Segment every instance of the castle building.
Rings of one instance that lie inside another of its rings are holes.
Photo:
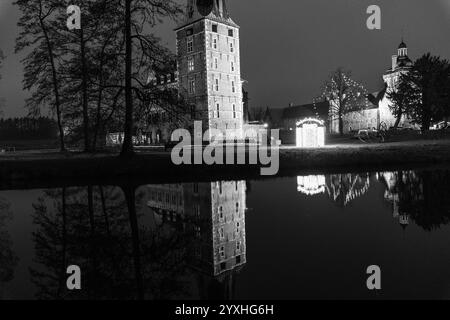
[[[202,121],[204,132],[208,129],[231,130],[241,137],[244,123],[242,84],[240,68],[240,28],[231,18],[227,6],[226,0],[188,0],[186,14],[182,22],[176,29],[178,74],[178,82],[179,92],[184,95],[192,106],[195,121]]]
[[[396,90],[399,80],[401,75],[407,73],[410,69],[413,63],[408,56],[408,48],[403,39],[399,46],[397,55],[392,55],[392,63],[391,68],[387,70],[385,74],[383,75],[383,79],[386,85],[386,89],[385,92],[388,93]],[[395,117],[390,110],[390,106],[392,103],[385,93],[382,98],[379,102],[380,120],[388,128],[393,127],[397,119]],[[411,126],[411,125],[406,116],[403,116],[399,124],[400,127],[407,126]]]
[[[367,129],[386,130],[395,126],[397,119],[390,110],[392,103],[386,94],[395,90],[399,81],[401,74],[407,73],[413,64],[408,55],[408,47],[403,41],[399,44],[397,55],[393,55],[391,67],[383,74],[383,79],[385,83],[385,87],[382,91],[369,94],[366,98],[366,105],[357,110],[345,113],[343,116],[344,132],[346,134]],[[330,119],[330,134],[339,134],[339,129],[338,118]],[[408,118],[404,115],[399,123],[399,127],[413,127]]]

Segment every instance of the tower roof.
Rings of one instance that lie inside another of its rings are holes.
[[[206,18],[214,21],[227,24],[234,27],[240,27],[231,19],[228,8],[226,0],[187,0],[187,6],[184,18],[176,29],[177,30],[183,27],[192,23]]]
[[[399,46],[399,49],[403,49],[408,47],[407,46],[404,42],[403,39]]]

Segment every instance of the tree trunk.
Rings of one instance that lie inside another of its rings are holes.
[[[131,27],[131,0],[125,0],[125,38],[126,46],[125,69],[125,99],[126,109],[124,131],[124,140],[122,148],[121,156],[128,157],[132,156],[134,154],[133,149],[132,137],[133,121],[133,111],[132,88],[132,50]]]
[[[58,82],[56,68],[54,58],[53,48],[51,42],[49,38],[48,33],[43,20],[40,18],[40,23],[42,31],[43,31],[46,42],[48,52],[48,56],[49,60],[51,66],[52,74],[53,89],[55,97],[55,107],[56,111],[58,128],[59,132],[60,146],[60,152],[65,152],[66,151],[64,139],[64,132],[62,124],[60,97],[59,95]]]
[[[341,111],[339,111],[339,132],[340,136],[343,136],[344,135],[343,116]]]
[[[135,274],[135,278],[137,289],[138,299],[144,299],[144,291],[142,273],[140,254],[139,235],[139,231],[135,203],[135,188],[127,186],[122,188],[125,196],[129,213],[129,218],[131,230],[132,238],[132,243],[133,255]]]
[[[400,112],[397,117],[396,121],[394,125],[394,126],[395,131],[398,127],[400,123],[402,116],[402,112]]]
[[[89,122],[88,103],[87,80],[86,56],[85,49],[84,32],[82,27],[80,31],[80,43],[82,74],[82,103],[84,135],[84,152],[90,152],[91,150],[89,134]]]

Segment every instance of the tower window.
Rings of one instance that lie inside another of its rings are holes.
[[[234,46],[232,42],[230,42],[230,52],[233,53],[234,51]]]
[[[220,116],[220,104],[217,104],[216,107],[216,117],[219,118]],[[222,192],[222,186],[220,182],[220,195]]]
[[[188,57],[188,71],[190,72],[194,71],[195,67],[194,57],[193,56],[189,56],[191,57]]]
[[[219,91],[219,79],[216,78],[215,81],[215,90],[218,91]]]
[[[212,27],[212,32],[217,33],[218,33],[218,25],[217,24],[213,24]]]
[[[229,29],[228,32],[228,36],[233,37],[234,36],[234,32],[233,29]]]
[[[220,227],[219,233],[220,239],[224,239],[225,237],[224,230],[223,226],[221,229]]]
[[[213,48],[216,49],[217,49],[217,38],[214,38],[213,41]]]
[[[219,219],[222,220],[224,219],[223,208],[221,205],[219,208]]]
[[[236,109],[236,105],[234,103],[233,106],[233,118],[236,119],[237,117]]]
[[[218,69],[218,58],[215,58],[214,61],[215,69]]]
[[[232,93],[235,93],[236,92],[235,83],[236,82],[232,81]]]
[[[232,60],[231,65],[231,72],[234,72],[235,70],[234,62]]]
[[[194,41],[192,36],[190,37],[188,37],[187,42],[187,51],[188,53],[192,53],[193,51],[193,43]]]

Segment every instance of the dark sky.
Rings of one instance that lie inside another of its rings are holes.
[[[230,10],[233,18],[241,27],[241,59],[242,77],[247,80],[252,106],[286,106],[291,102],[299,104],[311,102],[312,98],[319,94],[321,86],[331,72],[340,66],[352,71],[354,78],[364,84],[369,91],[378,91],[382,85],[381,76],[391,63],[391,55],[395,54],[403,32],[411,58],[414,59],[427,52],[450,59],[450,0],[269,0],[228,0]],[[8,57],[2,72],[3,78],[0,83],[0,96],[6,99],[5,117],[26,114],[23,101],[26,94],[21,91],[22,69],[19,56],[13,54],[14,40],[17,34],[16,24],[19,14],[12,4],[13,0],[0,0],[0,47]],[[379,5],[382,10],[382,31],[369,31],[366,27],[367,7],[373,4]],[[174,23],[168,21],[156,31],[172,49],[176,45],[173,31]]]

